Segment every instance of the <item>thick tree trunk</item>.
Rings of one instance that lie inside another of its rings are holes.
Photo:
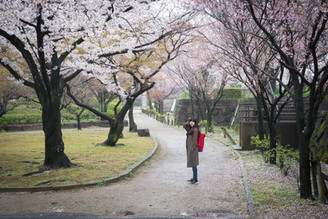
[[[104,146],[115,146],[117,142],[121,136],[124,128],[124,123],[123,125],[124,116],[123,119],[119,118],[118,117],[114,125],[110,127],[110,129],[107,140],[101,144]]]
[[[303,89],[302,84],[299,83],[298,78],[296,74],[292,74],[292,79],[294,86],[294,93],[293,98],[295,107],[296,115],[296,122],[299,141],[299,152],[300,164],[299,168],[300,176],[300,198],[308,198],[312,197],[311,182],[310,166],[309,153],[309,146],[308,141],[306,144],[305,137],[303,132],[305,125],[304,112],[303,93]]]
[[[318,161],[315,160],[311,161],[311,170],[312,176],[313,192],[315,197],[318,197],[319,196],[318,187],[317,171],[317,162]]]
[[[321,171],[321,166],[320,161],[316,163],[316,171],[318,178],[317,177],[318,188],[319,198],[320,202],[326,204],[327,200],[326,195],[327,197],[327,187],[323,178]]]
[[[198,118],[199,122],[201,120],[206,120],[207,118],[206,114],[204,113],[204,109],[203,105],[204,105],[203,101],[200,100],[200,98],[196,98],[197,111],[197,113],[195,109],[195,113],[194,117]]]
[[[122,134],[124,127],[124,126],[123,122],[126,114],[133,104],[134,103],[134,99],[131,99],[127,98],[125,103],[121,110],[119,112],[116,117],[115,122],[113,125],[111,125],[107,140],[100,145],[107,146],[115,146],[117,142]]]
[[[73,165],[68,158],[64,152],[64,143],[62,137],[61,125],[60,102],[60,97],[53,97],[51,102],[47,104],[42,106],[42,112],[43,130],[45,134],[45,156],[44,165],[51,169],[57,169],[63,167],[67,168]]]
[[[207,115],[207,120],[208,132],[212,133],[213,131],[213,125],[212,112],[209,112]]]
[[[321,120],[317,121],[318,107],[322,100],[320,97],[315,97],[315,93],[312,88],[309,98],[307,113],[306,120],[306,124],[304,132],[305,144],[309,146],[309,151],[312,145],[311,157],[312,159],[311,163],[312,171],[312,177],[314,194],[317,198],[318,196],[321,203],[327,203],[327,187],[321,171],[321,166],[320,159],[318,156],[318,150],[320,150],[318,146],[318,142],[324,142],[319,140],[321,137],[317,136],[316,140],[312,139],[311,137],[314,135],[323,135],[324,131],[319,134],[316,128],[316,122],[322,123],[319,121]],[[311,139],[314,141],[315,142],[311,142]],[[317,129],[319,129],[318,125]]]
[[[129,110],[129,115],[128,113],[129,117],[129,131],[132,132],[137,132],[137,125],[134,120],[133,111],[133,104]]]
[[[263,119],[262,106],[261,101],[256,98],[255,98],[257,106],[257,110],[258,126],[258,131],[259,139],[262,140],[264,139],[264,123]]]

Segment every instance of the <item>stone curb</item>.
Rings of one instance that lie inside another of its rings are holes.
[[[112,178],[104,180],[91,181],[86,183],[79,183],[67,185],[59,186],[46,186],[24,187],[0,187],[0,193],[9,192],[31,192],[50,191],[70,190],[73,189],[82,188],[100,185],[106,185],[112,183],[114,183],[126,178],[127,177],[129,177],[130,173],[132,173],[136,171],[139,167],[147,161],[154,155],[158,148],[158,143],[156,139],[152,136],[151,136],[154,141],[154,147],[150,154],[147,155],[147,156],[137,163],[130,167],[124,172]]]
[[[239,158],[239,162],[241,170],[243,177],[243,182],[245,190],[245,195],[247,200],[247,204],[248,210],[250,214],[250,218],[254,219],[257,218],[258,218],[254,205],[254,201],[251,194],[251,190],[249,185],[247,173],[246,168],[242,159],[242,156],[235,150],[233,150],[233,154],[234,152]]]
[[[254,205],[254,201],[251,194],[251,190],[249,185],[247,173],[246,168],[242,159],[242,157],[237,150],[236,150],[231,147],[231,152],[239,158],[239,164],[242,174],[243,178],[243,182],[245,193],[246,198],[247,202],[247,206],[250,216],[250,218],[254,219],[258,218]],[[228,145],[224,142],[219,140],[213,139],[212,137],[208,137],[212,140],[220,143],[228,147],[230,147],[230,145]]]

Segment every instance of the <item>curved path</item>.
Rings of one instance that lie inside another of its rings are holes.
[[[241,216],[247,214],[247,206],[243,201],[244,193],[240,171],[236,157],[232,155],[227,147],[206,139],[204,152],[200,153],[200,164],[198,168],[199,182],[194,185],[188,184],[187,179],[191,179],[192,173],[191,168],[186,168],[185,131],[181,128],[175,128],[162,124],[137,111],[134,116],[139,128],[149,128],[151,135],[157,139],[160,145],[159,151],[151,161],[140,169],[133,178],[103,187],[95,187],[68,191],[24,193],[6,193],[0,194],[0,215],[9,214],[22,214],[58,212],[74,212],[112,217],[132,215],[136,217],[148,215],[165,216],[177,216],[186,215],[204,217],[228,217]]]

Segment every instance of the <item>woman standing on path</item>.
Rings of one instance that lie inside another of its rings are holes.
[[[192,167],[193,173],[193,178],[190,179],[191,184],[195,184],[198,180],[197,171],[197,167],[199,163],[198,149],[197,142],[199,135],[199,131],[197,121],[196,119],[190,119],[188,123],[186,123],[183,127],[186,129],[187,133],[186,147],[187,155],[187,167]]]

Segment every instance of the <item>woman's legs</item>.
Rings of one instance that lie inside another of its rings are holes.
[[[190,184],[194,184],[199,181],[198,180],[197,166],[193,166],[195,167],[192,167],[193,174],[193,178],[192,178],[189,180],[188,181],[192,183]]]
[[[197,182],[198,180],[197,167],[198,166],[194,166],[193,168],[192,166],[193,174],[193,181]]]

